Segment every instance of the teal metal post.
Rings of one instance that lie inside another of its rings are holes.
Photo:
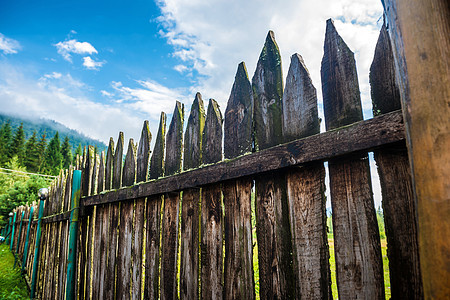
[[[72,300],[76,298],[75,291],[75,278],[77,239],[78,231],[79,207],[80,203],[81,185],[81,170],[74,170],[73,175],[71,206],[70,226],[69,237],[68,261],[66,285],[66,300]]]
[[[35,249],[33,265],[32,274],[32,278],[30,290],[30,299],[34,299],[35,298],[37,274],[38,271],[39,259],[40,242],[41,238],[41,225],[44,208],[44,204],[45,202],[46,196],[44,197],[40,197],[39,211],[38,216],[38,220],[36,236]]]
[[[27,230],[25,241],[23,257],[22,266],[21,271],[22,269],[22,273],[24,272],[27,259],[28,250],[29,246],[29,238],[31,226],[32,222],[33,214],[34,207],[32,205],[30,212]]]
[[[14,241],[15,228],[16,218],[16,214],[18,213],[14,212],[14,214],[12,228],[11,239],[10,248],[11,252],[13,247]]]
[[[15,268],[17,261],[17,256],[19,252],[21,236],[23,221],[25,213],[25,211],[22,212],[22,214],[19,229],[17,243],[15,251],[15,260],[13,269],[14,268]]]

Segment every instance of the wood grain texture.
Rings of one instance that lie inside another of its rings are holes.
[[[145,246],[144,241],[144,229],[146,210],[145,211],[146,198],[140,198],[135,200],[132,251],[132,268],[131,272],[133,285],[132,284],[131,297],[133,299],[141,299],[142,293],[143,269],[143,250]],[[149,122],[145,120],[142,130],[137,152],[136,169],[136,181],[138,182],[147,180],[149,169],[150,156],[151,152],[150,148],[151,138],[151,134],[149,128]]]
[[[359,157],[355,155],[348,159],[340,159],[334,158],[329,161],[330,191],[333,215],[333,225],[338,291],[339,296],[345,298],[362,298],[385,299],[380,240],[373,199],[368,158],[367,154],[363,154]],[[332,20],[328,19],[326,28],[325,43],[321,72],[326,128],[331,129],[358,121],[362,119],[361,101],[354,56],[337,32]]]
[[[114,141],[112,137],[110,139],[105,162],[105,190],[110,190],[112,187],[112,175],[113,167],[112,169],[113,164],[114,150]]]
[[[417,207],[414,201],[411,173],[407,153],[406,144],[400,143],[384,149],[375,151],[374,156],[378,169],[382,194],[382,203],[388,247],[389,269],[390,274],[391,294],[393,298],[418,299],[423,299],[422,281],[420,268],[417,223]],[[371,66],[369,79],[371,86],[371,91],[374,115],[390,112],[401,107],[400,93],[395,76],[395,64],[389,37],[385,24],[382,25],[375,51],[374,59]]]
[[[171,193],[165,193],[164,202],[162,228],[162,236],[161,279],[160,283],[161,291],[160,295],[161,299],[173,299],[178,297],[177,290],[177,269],[178,247],[178,234],[180,199],[180,192],[175,192]],[[181,103],[177,101],[167,135],[167,143],[165,165],[165,175],[172,175],[181,171],[181,159],[183,144],[183,137],[184,107]]]
[[[223,182],[224,222],[225,250],[224,277],[224,299],[255,299],[255,288],[253,266],[253,249],[251,215],[251,190],[254,181],[249,178]],[[228,102],[225,114],[224,133],[224,150],[225,158],[233,158],[252,151],[252,129],[253,95],[251,86],[244,63],[239,64],[231,93]]]
[[[98,281],[95,288],[98,289],[98,299],[104,299],[105,295],[105,284],[108,259],[109,230],[110,222],[109,224],[110,208],[110,203],[105,205],[97,206],[100,224],[99,226],[100,234],[99,233],[100,244],[99,255],[96,260],[98,276]],[[98,183],[98,193],[102,192],[107,188],[106,183],[106,175],[109,174],[109,182],[111,183],[112,156],[114,143],[111,137],[106,157],[102,151],[100,165]],[[112,184],[109,184],[108,188],[109,190]]]
[[[201,236],[201,297],[204,299],[218,299],[222,297],[223,293],[223,221],[221,184],[214,184],[202,187]],[[202,140],[202,152],[203,163],[209,164],[217,162],[222,159],[222,116],[218,106],[215,100],[210,99],[209,103]]]
[[[322,162],[318,162],[299,168],[291,168],[286,172],[287,194],[289,209],[290,225],[292,237],[294,272],[296,283],[296,297],[303,299],[331,299],[331,283],[327,238],[325,186],[324,182],[325,170]],[[283,138],[286,142],[311,135],[318,134],[320,130],[316,90],[313,85],[307,69],[302,58],[299,54],[294,54],[291,58],[291,62],[286,81],[286,85],[283,97]]]
[[[285,177],[280,173],[272,174],[265,176],[257,176],[255,180],[256,194],[257,228],[258,253],[260,273],[260,294],[262,299],[271,299],[294,298],[295,284],[292,267],[292,250],[287,205]],[[262,150],[282,143],[282,106],[283,86],[281,56],[272,31],[270,31],[267,36],[265,44],[259,58],[252,83],[254,102],[254,133],[256,150]]]
[[[157,299],[159,296],[159,277],[160,255],[160,234],[161,212],[161,207],[164,196],[162,195],[158,195],[147,198],[146,215],[147,220],[146,227],[145,279],[144,294],[144,299]],[[165,135],[166,129],[166,117],[165,113],[161,113],[160,122],[152,157],[150,163],[150,172],[149,174],[151,179],[156,179],[163,176],[164,172]]]
[[[180,289],[180,299],[197,299],[199,288],[199,217],[200,189],[189,189],[183,191],[181,218],[181,236]],[[205,123],[205,112],[202,98],[200,93],[197,93],[192,105],[185,133],[184,143],[184,150],[183,169],[185,170],[199,167],[201,163],[202,151],[202,135]]]
[[[167,191],[174,191],[257,174],[315,161],[324,160],[360,152],[367,152],[405,139],[404,125],[401,112],[397,111],[364,121],[358,122],[354,124],[277,146],[233,159],[166,177],[140,184],[131,187],[89,197],[83,197],[81,201],[86,206],[116,202],[122,200],[161,194]]]
[[[131,289],[133,285],[131,273],[132,265],[132,254],[133,230],[134,200],[120,203],[120,216],[118,238],[118,249],[116,261],[117,267],[116,295],[116,299],[131,299]],[[135,183],[136,173],[136,146],[133,139],[130,139],[123,169],[122,182],[122,186],[130,186]]]
[[[87,226],[86,251],[86,268],[85,295],[85,299],[90,299],[91,295],[91,290],[93,277],[92,270],[93,259],[94,233],[95,219],[96,207],[91,207],[86,209],[84,218],[88,222]],[[89,165],[89,183],[88,190],[89,196],[95,189],[95,184],[97,180],[96,176],[95,167],[97,158],[95,152],[94,146],[89,146],[87,154],[87,161],[85,166],[85,170]]]
[[[243,154],[252,152],[252,132],[253,110],[253,93],[251,84],[249,80],[246,68],[245,63],[241,62],[238,67],[237,71],[225,113],[224,130],[224,155],[226,159],[230,158],[234,158]]]

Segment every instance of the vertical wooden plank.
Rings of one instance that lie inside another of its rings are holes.
[[[286,183],[283,173],[271,173],[255,178],[257,226],[258,252],[260,275],[260,295],[262,299],[285,298],[294,298],[295,292],[295,282],[292,267],[292,252],[286,192]],[[281,56],[272,31],[269,31],[264,46],[260,55],[252,82],[254,101],[254,128],[255,146],[257,150],[262,150],[282,143],[282,116],[281,118],[283,88]]]
[[[406,137],[412,173],[415,202],[417,206],[420,263],[425,298],[435,299],[446,298],[450,293],[448,281],[450,274],[450,243],[441,237],[450,235],[450,222],[447,217],[450,213],[449,197],[450,157],[450,104],[450,70],[448,61],[450,45],[450,9],[448,1],[439,0],[423,1],[384,0],[383,3],[389,26],[391,42],[394,46],[394,55],[399,82],[406,132]]]
[[[180,192],[174,192],[170,193],[166,193],[164,199],[164,209],[162,235],[161,282],[160,281],[161,291],[161,299],[173,299],[177,298],[177,264],[178,242],[178,228],[179,218]],[[181,171],[181,160],[183,144],[184,105],[177,101],[167,135],[167,144],[165,166],[165,175],[172,175]]]
[[[145,274],[144,299],[155,299],[159,298],[159,276],[160,254],[160,234],[161,212],[161,206],[163,198],[163,195],[158,195],[147,198],[146,215],[146,231]],[[165,135],[166,133],[166,115],[163,111],[161,114],[159,127],[152,156],[150,163],[150,171],[149,175],[150,179],[156,179],[163,176],[164,172]]]
[[[143,264],[143,248],[145,247],[144,240],[145,207],[146,198],[135,199],[134,218],[134,225],[132,251],[132,280],[133,284],[131,294],[131,299],[141,299],[142,295],[142,288],[143,272],[142,268]],[[137,152],[136,171],[136,182],[142,182],[147,181],[151,150],[150,151],[151,135],[149,128],[149,122],[145,120],[142,130]]]
[[[67,269],[68,249],[68,220],[62,222],[61,237],[60,255],[61,255],[59,275],[59,279],[58,286],[59,284],[58,295],[58,299],[63,299],[65,296],[65,290]],[[69,211],[68,204],[70,202],[73,167],[71,165],[67,171],[66,169],[66,179],[64,183],[65,187],[64,189],[63,210],[65,212]]]
[[[102,208],[103,212],[100,218],[102,223],[101,241],[100,248],[101,248],[99,260],[100,260],[100,270],[99,295],[99,299],[103,299],[106,298],[106,290],[107,282],[108,260],[110,236],[110,217],[111,205],[104,205]],[[109,144],[105,160],[105,179],[104,177],[105,183],[104,184],[105,190],[109,190],[111,188],[111,184],[112,165],[114,149],[114,142],[111,137]]]
[[[204,299],[220,299],[223,295],[223,222],[222,201],[221,184],[213,184],[202,187],[202,194],[201,231],[201,297]],[[222,115],[216,100],[210,99],[202,139],[202,160],[204,164],[211,164],[222,160]]]
[[[180,275],[180,299],[198,299],[199,269],[199,213],[200,191],[199,187],[183,191],[182,211],[181,222],[181,252]],[[205,114],[203,102],[201,94],[197,93],[192,105],[185,133],[184,144],[184,161],[183,169],[186,170],[199,167],[201,163],[202,134],[205,122]]]
[[[290,169],[286,174],[287,192],[293,251],[294,273],[296,281],[296,297],[303,299],[331,299],[331,284],[327,236],[325,186],[325,170],[322,162],[316,162],[309,165]],[[282,104],[283,117],[282,121],[283,137],[286,142],[316,134],[320,132],[316,91],[302,57],[298,54],[294,54],[291,58]]]
[[[339,297],[346,298],[360,298],[385,299],[380,240],[373,199],[371,184],[368,158],[366,154],[356,157],[329,160],[330,188],[331,199],[333,214],[333,225],[338,289]],[[321,69],[322,86],[326,126],[327,130],[344,126],[362,119],[362,112],[356,67],[354,55],[336,31],[333,22],[330,18],[327,22],[323,57]]]
[[[85,299],[91,299],[92,272],[92,262],[93,258],[92,256],[94,236],[94,227],[95,219],[96,207],[85,207],[85,221],[87,221],[86,253],[85,288]],[[88,146],[87,151],[87,161],[85,166],[86,174],[89,178],[85,180],[88,181],[88,185],[86,188],[88,194],[86,195],[91,195],[91,192],[94,191],[95,184],[97,179],[95,178],[96,173],[94,169],[96,162],[95,150],[93,146]]]
[[[234,181],[223,182],[224,221],[225,243],[224,288],[224,299],[244,299],[248,300],[255,299],[255,293],[253,263],[253,249],[251,215],[251,200],[252,178],[245,178]],[[240,62],[225,112],[224,135],[224,155],[227,160],[252,151],[252,131],[253,97],[252,89],[244,62]]]
[[[131,288],[133,284],[131,275],[132,261],[133,225],[134,200],[129,200],[127,201],[121,202],[120,211],[119,231],[118,236],[118,252],[116,261],[117,265],[116,297],[116,299],[131,299]],[[123,169],[123,173],[122,182],[123,186],[130,186],[135,183],[136,173],[136,146],[133,139],[130,139]]]
[[[382,202],[388,247],[389,268],[391,291],[392,298],[418,299],[423,298],[423,294],[420,267],[416,212],[417,208],[413,198],[411,175],[408,159],[406,145],[402,143],[398,145],[374,151],[374,156],[377,163],[382,193]],[[374,115],[384,114],[401,108],[400,93],[395,77],[395,68],[393,55],[388,33],[384,23],[376,45],[374,58],[370,70],[370,83]]]
[[[105,288],[106,298],[111,299],[115,297],[115,291],[117,275],[116,264],[118,236],[119,214],[119,203],[113,203],[110,208],[109,248],[108,255],[107,277],[105,281],[106,285]],[[112,183],[112,189],[119,189],[122,185],[122,173],[123,167],[122,163],[123,159],[123,151],[124,139],[123,132],[120,132],[113,160]]]

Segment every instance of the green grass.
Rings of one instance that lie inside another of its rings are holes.
[[[0,247],[0,299],[10,300],[17,299],[29,299],[29,295],[27,287],[21,275],[20,270],[17,266],[13,270],[14,262],[14,257],[9,248],[9,245],[1,244]]]

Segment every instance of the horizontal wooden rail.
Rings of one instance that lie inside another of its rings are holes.
[[[70,215],[71,211],[68,211],[58,214],[45,217],[42,218],[42,222],[45,223],[49,223],[61,221],[68,220],[70,219]]]
[[[319,160],[327,160],[334,157],[342,156],[361,151],[369,151],[384,145],[405,140],[405,134],[402,114],[400,110],[362,121],[353,124],[267,149],[215,164],[205,166],[192,170],[123,188],[109,191],[95,195],[81,198],[82,206],[89,206],[133,199],[191,188],[266,172]]]

